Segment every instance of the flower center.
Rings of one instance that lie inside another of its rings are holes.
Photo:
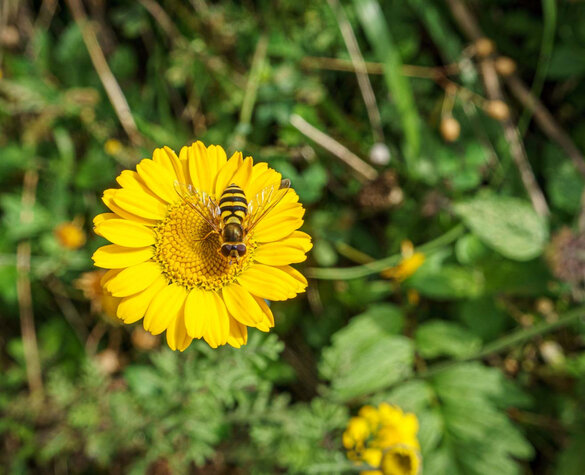
[[[163,272],[169,280],[190,289],[197,287],[207,290],[218,290],[234,281],[251,264],[253,255],[257,245],[251,238],[246,240],[247,252],[238,262],[230,261],[218,252],[221,245],[221,238],[218,233],[214,232],[210,224],[186,203],[181,202],[170,206],[167,217],[157,225],[155,229],[157,236],[154,259],[162,266]]]

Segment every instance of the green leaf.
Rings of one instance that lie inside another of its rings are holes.
[[[394,332],[402,318],[398,310],[391,305],[379,306],[375,312],[368,312],[353,318],[349,325],[333,335],[333,345],[324,350],[322,362],[319,367],[322,376],[331,382],[332,397],[341,400],[347,400],[382,389],[410,375],[414,356],[412,342],[405,337],[395,335]]]
[[[457,204],[454,208],[456,212],[464,221],[467,226],[488,246],[504,256],[514,260],[525,261],[537,257],[542,253],[548,238],[548,226],[546,221],[535,212],[528,202],[515,198],[484,193],[479,196],[465,202]]]
[[[456,358],[460,358],[471,355],[481,347],[481,340],[462,327],[455,323],[441,320],[432,320],[422,324],[416,331],[415,338],[417,349],[424,358],[434,358],[438,356],[452,356]]]

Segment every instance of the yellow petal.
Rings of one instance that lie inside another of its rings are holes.
[[[202,338],[208,324],[208,317],[214,310],[214,301],[210,291],[194,288],[189,291],[185,306],[185,324],[188,334],[193,338]]]
[[[168,328],[166,333],[167,343],[172,350],[184,351],[191,343],[193,339],[187,334],[185,326],[184,305],[179,311],[179,313],[175,319]]]
[[[274,327],[275,323],[273,314],[269,306],[265,300],[261,298],[255,297],[253,296],[255,300],[261,308],[264,313],[268,319],[267,325],[264,327],[257,327],[262,331],[268,332],[270,328]]]
[[[105,287],[113,296],[120,297],[126,297],[137,293],[143,290],[153,283],[156,278],[162,273],[160,265],[152,261],[149,261],[124,269],[107,281]]]
[[[271,212],[268,217],[261,219],[252,233],[255,240],[262,243],[278,241],[285,238],[302,226],[303,224],[302,213],[298,213],[285,215],[278,215]]]
[[[247,338],[248,334],[247,331],[247,327],[239,322],[231,316],[229,318],[230,329],[229,327],[229,335],[227,341],[229,345],[235,348],[239,348],[247,343]]]
[[[110,269],[112,270],[108,270],[101,278],[100,281],[100,285],[105,288],[108,282],[114,277],[118,275],[121,271],[121,269]]]
[[[139,293],[126,297],[124,297],[118,307],[117,314],[118,318],[122,319],[127,324],[133,323],[143,318],[148,307],[154,296],[159,293],[161,290],[169,284],[167,280],[161,273],[152,284]]]
[[[161,164],[149,159],[143,159],[136,167],[138,173],[148,188],[150,190],[159,197],[168,203],[173,203],[179,199],[174,187],[175,176],[171,168],[170,170],[166,168]]]
[[[261,162],[253,166],[252,176],[245,191],[247,197],[251,200],[260,192],[266,188],[274,185],[279,186],[282,179],[282,175],[274,170],[269,168],[266,163]]]
[[[260,263],[279,266],[302,262],[306,260],[306,253],[312,248],[311,237],[307,234],[301,231],[294,231],[291,235],[282,240],[274,242],[270,242],[259,245],[254,254],[254,259]]]
[[[104,191],[102,198],[102,200],[106,206],[116,214],[121,217],[144,224],[150,226],[157,224],[158,220],[148,219],[134,214],[125,210],[119,206],[114,202],[114,197],[116,193],[121,190],[109,189]]]
[[[211,295],[214,302],[213,306],[207,317],[207,327],[203,335],[206,342],[213,348],[226,344],[229,336],[230,323],[226,307],[223,301],[216,292],[207,292]]]
[[[230,315],[243,324],[252,327],[267,326],[268,318],[250,293],[240,285],[234,283],[222,288],[222,295]]]
[[[108,269],[122,268],[132,266],[149,260],[154,255],[154,248],[150,246],[146,247],[133,248],[120,246],[116,244],[112,244],[110,245],[102,246],[95,251],[92,257],[96,266]]]
[[[235,152],[232,156],[227,162],[219,171],[217,175],[214,189],[215,191],[215,196],[219,197],[227,187],[233,182],[232,178],[243,162],[242,156],[241,152]]]
[[[167,206],[157,199],[146,193],[130,189],[121,189],[116,191],[112,198],[113,202],[121,208],[130,213],[147,219],[156,220],[162,220],[166,216],[167,210]]]
[[[114,218],[102,219],[97,224],[94,218],[94,231],[99,235],[120,246],[133,247],[140,247],[149,246],[155,243],[155,234],[152,228],[147,227],[139,223],[125,219],[121,219],[112,213],[107,213],[114,216]]]
[[[228,184],[235,183],[239,186],[245,191],[251,178],[253,169],[253,161],[252,157],[246,157],[234,174]]]
[[[114,213],[101,213],[96,216],[93,220],[94,228],[94,233],[98,235],[103,237],[97,229],[96,231],[96,226],[97,226],[103,222],[113,219],[120,219],[120,217]]]
[[[144,329],[155,335],[159,334],[168,328],[172,322],[176,319],[183,307],[187,296],[187,290],[183,287],[173,283],[164,288],[157,294],[155,295],[146,312],[143,322]]]
[[[185,183],[186,179],[182,162],[181,161],[173,150],[167,146],[156,149],[153,153],[153,161],[160,164],[172,174],[172,184],[176,180],[181,183]]]
[[[139,176],[135,171],[131,170],[125,170],[115,179],[121,187],[126,189],[130,189],[141,192],[145,191],[145,187]]]
[[[304,287],[301,286],[298,281],[279,268],[256,263],[253,264],[237,278],[237,281],[247,290],[254,295],[261,298],[274,301],[285,300],[295,297],[297,293],[304,291]]]
[[[187,148],[187,160],[189,177],[194,188],[208,194],[213,194],[213,182],[214,178],[217,173],[216,163],[212,160],[209,159],[207,149],[203,143],[199,141],[197,141]]]
[[[292,267],[288,265],[286,266],[280,266],[279,269],[287,273],[296,280],[297,280],[300,286],[304,289],[308,286],[308,283],[306,279],[299,271]]]

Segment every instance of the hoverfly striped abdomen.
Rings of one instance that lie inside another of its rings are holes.
[[[248,211],[248,203],[244,192],[237,184],[232,184],[226,188],[222,194],[219,202],[220,214],[223,225],[223,243],[221,247],[221,251],[224,256],[236,258],[243,256],[246,252],[246,246],[243,242],[244,236],[243,221]]]

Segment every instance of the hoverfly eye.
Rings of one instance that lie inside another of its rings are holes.
[[[221,250],[221,252],[224,257],[228,257],[230,254],[231,250],[231,246],[229,245],[222,245]]]
[[[246,245],[244,244],[239,244],[235,246],[239,256],[242,257],[246,252]]]

